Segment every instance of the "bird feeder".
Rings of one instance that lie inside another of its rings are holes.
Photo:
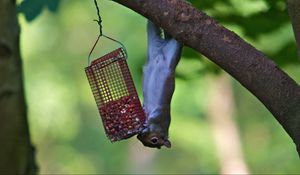
[[[121,47],[95,60],[93,60],[85,70],[88,80],[100,114],[107,137],[113,142],[128,138],[140,132],[141,129],[145,121],[145,115],[137,94],[127,63],[126,58],[127,56],[125,50]]]

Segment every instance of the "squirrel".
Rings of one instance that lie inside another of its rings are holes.
[[[170,111],[170,105],[172,96],[175,89],[175,70],[181,56],[182,45],[168,34],[156,26],[149,20],[147,25],[148,41],[148,49],[147,62],[143,70],[144,75],[143,84],[143,89],[144,101],[143,106],[146,116],[146,121],[142,130],[137,137],[143,144],[145,146],[155,148],[161,148],[161,146],[171,147],[171,143],[168,138],[170,133],[168,132],[171,120]]]

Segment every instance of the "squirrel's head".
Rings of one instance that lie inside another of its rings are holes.
[[[150,125],[151,126],[146,127],[137,137],[143,144],[145,146],[153,148],[157,148],[159,149],[162,147],[160,146],[165,146],[168,148],[172,147],[171,146],[171,142],[168,139],[168,134],[160,129]]]

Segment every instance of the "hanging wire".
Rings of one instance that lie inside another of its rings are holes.
[[[126,57],[127,59],[128,57],[128,56],[125,46],[119,41],[108,36],[103,34],[102,29],[102,19],[100,14],[100,10],[98,5],[97,0],[94,0],[95,5],[97,12],[98,20],[96,19],[93,20],[96,21],[99,26],[99,34],[89,54],[88,59],[88,65],[90,65],[90,59],[91,55],[95,48],[101,36],[102,36],[121,45],[121,46],[124,50]]]

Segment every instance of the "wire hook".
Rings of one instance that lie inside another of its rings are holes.
[[[94,0],[95,5],[97,12],[98,20],[96,19],[92,20],[98,23],[97,24],[99,25],[99,34],[88,56],[88,65],[90,65],[90,59],[91,55],[95,48],[101,36],[102,36],[121,45],[121,46],[124,50],[126,58],[128,58],[127,50],[126,49],[124,45],[119,41],[108,36],[103,34],[102,29],[102,19],[100,14],[100,10],[98,5],[97,0]]]

